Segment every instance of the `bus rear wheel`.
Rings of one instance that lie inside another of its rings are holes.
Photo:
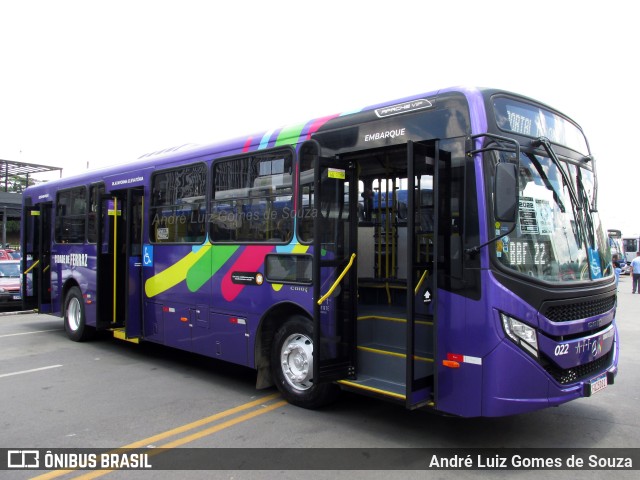
[[[65,298],[64,309],[64,324],[67,335],[71,340],[78,342],[84,341],[90,339],[93,335],[94,329],[86,325],[86,320],[83,297],[79,287],[72,287],[68,292]]]
[[[313,377],[314,348],[313,341],[313,331],[311,323],[307,318],[300,316],[294,316],[289,319],[276,331],[272,345],[271,358],[271,366],[273,379],[282,395],[289,403],[305,408],[313,409],[328,404],[336,398],[339,390],[335,384],[329,383],[315,383]]]

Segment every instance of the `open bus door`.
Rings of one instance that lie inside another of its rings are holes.
[[[322,382],[347,378],[355,373],[355,325],[357,294],[357,281],[355,257],[358,215],[357,184],[355,180],[355,167],[349,162],[342,161],[338,158],[327,159],[317,155],[317,144],[309,142],[309,147],[315,148],[313,211],[314,215],[314,264],[313,274],[314,296],[314,378]]]
[[[402,403],[410,409],[434,405],[436,384],[435,353],[435,334],[437,298],[437,223],[437,142],[432,141],[354,152],[347,159],[357,163],[363,196],[362,213],[356,234],[349,232],[349,240],[358,243],[358,278],[356,346],[357,357],[356,374],[350,378],[338,381],[347,388],[377,394]],[[356,198],[349,197],[349,205],[357,205]],[[345,206],[355,217],[355,211]],[[347,255],[341,255],[344,264]]]
[[[22,296],[24,309],[36,309],[40,312],[45,313],[51,312],[51,270],[50,266],[51,256],[50,250],[51,242],[51,218],[52,204],[49,202],[25,207],[23,213],[23,235],[21,249],[23,254],[22,265],[23,276],[22,281]]]
[[[143,188],[132,188],[103,195],[101,202],[101,227],[99,237],[98,274],[99,307],[100,317],[98,321],[98,327],[113,329],[116,337],[134,341],[142,336],[142,241],[143,219]]]
[[[416,194],[407,196],[408,212],[416,212],[407,216],[407,314],[406,397],[405,406],[410,409],[428,405],[437,397],[434,390],[437,384],[435,377],[437,370],[434,366],[436,355],[435,346],[437,315],[438,241],[438,216],[434,213],[438,211],[438,165],[437,148],[408,141],[407,148],[407,175],[408,191]]]

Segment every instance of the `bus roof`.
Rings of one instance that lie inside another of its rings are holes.
[[[479,110],[484,109],[484,94],[503,93],[531,100],[518,94],[492,89],[469,87],[451,87],[372,105],[362,108],[317,118],[305,122],[284,126],[250,135],[204,145],[185,144],[142,155],[132,162],[123,158],[124,163],[91,170],[31,187],[25,190],[24,196],[46,201],[50,200],[45,193],[84,183],[96,183],[114,176],[125,176],[128,172],[132,173],[145,170],[156,170],[170,167],[174,163],[205,157],[214,158],[280,146],[294,145],[308,139],[320,131],[324,132],[404,114],[429,109],[435,110],[443,97],[454,95],[462,95]],[[471,123],[477,123],[471,126],[472,130],[487,131],[482,119],[472,115]],[[536,102],[552,111],[562,114],[551,108]],[[108,191],[117,188],[107,186]],[[120,182],[129,181],[125,179]]]

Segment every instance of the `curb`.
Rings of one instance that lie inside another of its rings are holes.
[[[0,316],[20,315],[27,314],[38,313],[38,311],[34,309],[34,310],[19,311],[11,312],[0,312]]]

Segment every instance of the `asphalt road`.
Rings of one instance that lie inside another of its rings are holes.
[[[178,448],[234,447],[252,456],[252,448],[413,448],[469,448],[484,447],[507,448],[640,448],[640,295],[631,295],[630,278],[622,277],[619,288],[618,324],[621,337],[620,371],[615,384],[590,398],[581,399],[562,406],[524,415],[494,419],[462,419],[438,416],[425,411],[408,411],[387,402],[345,393],[336,404],[318,411],[307,411],[282,402],[275,389],[256,391],[254,371],[155,345],[137,345],[109,338],[78,344],[67,339],[60,319],[49,315],[7,314],[0,317],[0,448],[17,449],[42,448],[112,448],[128,446]],[[328,478],[541,478],[604,478],[637,478],[638,471],[415,471],[334,471],[329,460],[325,470],[305,472],[290,470],[266,471],[93,471],[80,478],[227,478]],[[47,471],[0,471],[0,478],[37,478]],[[76,478],[88,472],[54,472],[43,478]],[[289,463],[294,470],[306,451],[294,450]]]

